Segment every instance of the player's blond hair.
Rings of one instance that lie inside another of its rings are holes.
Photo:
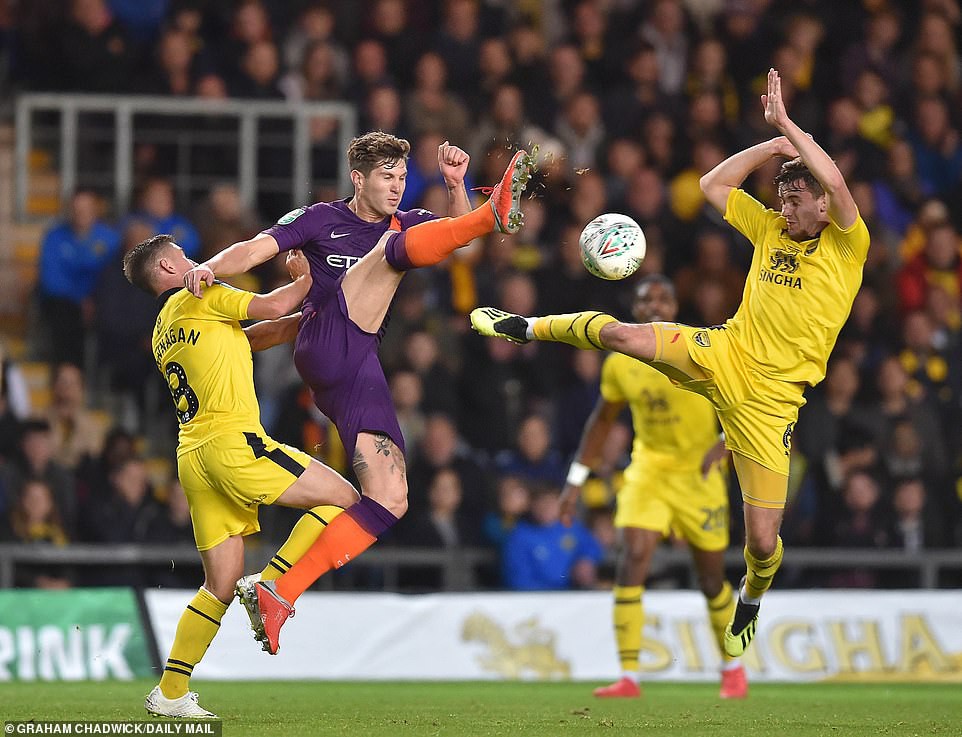
[[[366,177],[377,167],[386,164],[393,165],[408,158],[411,147],[409,141],[381,131],[373,131],[354,138],[349,145],[347,153],[351,170],[357,170]]]

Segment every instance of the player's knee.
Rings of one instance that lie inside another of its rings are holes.
[[[205,578],[204,587],[208,591],[223,603],[228,603],[233,599],[236,583],[243,574],[243,566],[239,565],[210,574]]]
[[[408,488],[405,480],[400,480],[388,485],[385,489],[385,498],[381,505],[388,509],[395,517],[400,519],[408,511]]]
[[[653,329],[649,324],[631,324],[619,322],[614,322],[605,326],[600,333],[606,348],[618,352],[644,360],[650,360],[654,357],[655,349],[655,341]]]
[[[777,532],[759,531],[755,532],[749,531],[746,535],[746,546],[750,554],[758,560],[765,560],[771,557],[776,551],[778,537]]]
[[[627,573],[632,576],[641,575],[645,575],[650,555],[650,551],[646,545],[640,544],[627,546],[623,552],[623,564]]]

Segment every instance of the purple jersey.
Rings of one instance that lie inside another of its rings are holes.
[[[404,230],[419,223],[437,218],[432,212],[425,210],[397,211],[395,215],[374,223],[361,220],[347,205],[348,199],[329,203],[323,202],[294,210],[280,218],[276,224],[264,232],[274,237],[281,251],[301,248],[309,262],[313,283],[305,302],[312,309],[318,309],[333,292],[338,281],[345,271],[373,249],[383,234],[389,229]]]

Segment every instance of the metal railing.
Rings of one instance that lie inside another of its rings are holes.
[[[0,544],[0,589],[13,586],[17,565],[59,565],[76,567],[97,566],[168,566],[172,565],[199,566],[200,562],[196,549],[188,545],[168,546],[146,545],[72,545],[61,547],[15,544]],[[812,569],[840,571],[859,569],[915,572],[921,588],[938,588],[942,572],[953,571],[962,576],[962,552],[952,549],[907,553],[895,550],[836,549],[792,548],[782,570]],[[381,568],[384,591],[398,591],[402,571],[427,568],[440,572],[441,589],[449,591],[469,591],[477,585],[476,571],[480,566],[496,566],[497,556],[493,550],[481,548],[464,548],[445,550],[385,546],[373,548],[351,562],[350,569]],[[651,569],[656,574],[671,569],[686,571],[688,586],[697,587],[697,579],[688,551],[663,547],[657,551]],[[247,551],[246,571],[259,570],[270,554],[250,546]],[[725,554],[725,565],[735,571],[743,570],[744,562],[740,549],[729,549]],[[330,587],[330,580],[322,579],[322,587]]]
[[[186,118],[234,119],[239,127],[236,139],[237,185],[245,203],[254,204],[258,189],[258,149],[265,135],[260,129],[260,121],[282,119],[292,123],[290,180],[293,203],[301,204],[309,201],[315,179],[312,169],[312,145],[309,122],[315,118],[337,118],[337,151],[344,152],[356,131],[356,111],[353,105],[343,102],[295,103],[243,100],[182,99],[173,97],[31,93],[18,96],[15,106],[16,213],[19,220],[26,220],[30,187],[30,153],[35,143],[35,114],[43,112],[59,114],[57,129],[61,201],[65,202],[77,187],[80,115],[90,113],[109,114],[114,118],[112,142],[114,201],[116,215],[127,213],[134,184],[134,146],[137,141],[134,115],[149,115],[157,119]],[[344,155],[337,156],[336,184],[340,192],[351,190],[350,173]],[[192,135],[188,120],[183,130],[169,130],[171,144],[178,138]],[[158,134],[154,132],[150,138],[155,141]]]

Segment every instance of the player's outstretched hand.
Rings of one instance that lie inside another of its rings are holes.
[[[292,281],[304,276],[310,276],[310,265],[306,257],[303,252],[297,249],[291,249],[287,254],[285,264]]]
[[[195,266],[185,274],[184,279],[185,288],[198,298],[202,297],[202,285],[211,286],[215,280],[215,276],[212,270],[206,266],[202,264]]]
[[[767,80],[768,86],[767,93],[761,96],[765,120],[783,133],[789,120],[782,96],[780,77],[776,69],[770,68]]]
[[[581,487],[570,484],[565,484],[560,500],[561,509],[560,516],[562,523],[566,526],[571,526],[577,512],[577,507],[581,492]]]
[[[440,172],[448,187],[454,187],[462,184],[470,161],[469,155],[462,149],[449,143],[449,141],[444,141],[438,148],[438,163]]]

